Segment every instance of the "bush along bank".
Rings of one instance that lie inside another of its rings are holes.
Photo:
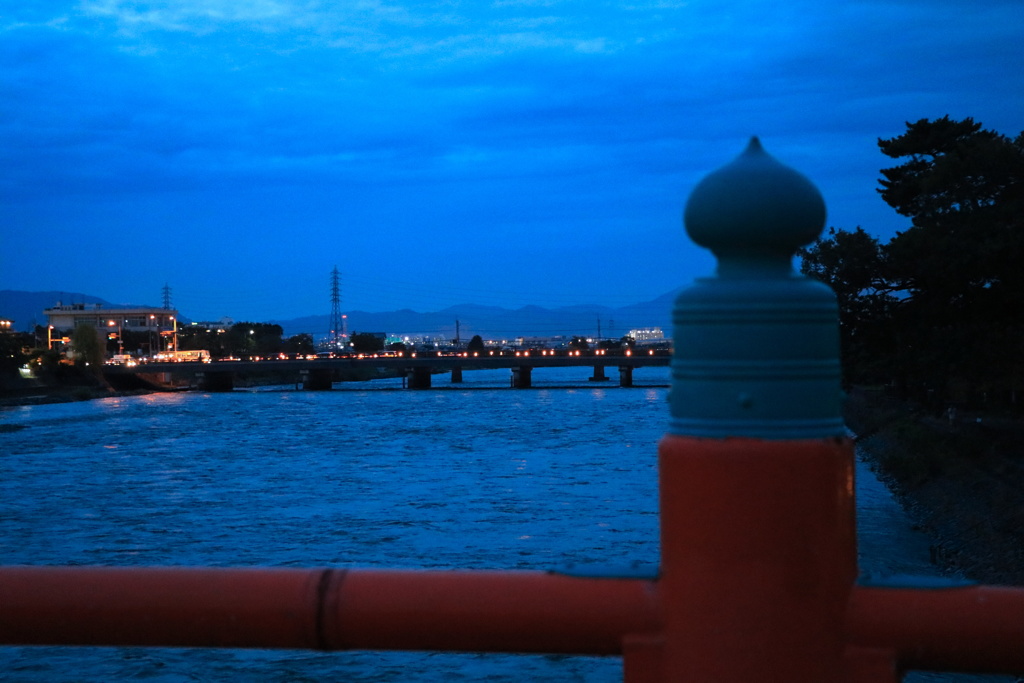
[[[949,573],[990,584],[1024,585],[1024,421],[976,414],[965,415],[953,410],[938,416],[913,405],[888,397],[881,391],[855,389],[850,392],[845,409],[846,424],[855,432],[860,453],[896,496],[918,526],[931,538],[933,562]]]

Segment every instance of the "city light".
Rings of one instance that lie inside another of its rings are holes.
[[[122,327],[120,323],[113,320],[108,320],[108,327],[112,327],[116,325],[118,329],[117,337],[118,341],[119,355],[123,356],[123,340]]]

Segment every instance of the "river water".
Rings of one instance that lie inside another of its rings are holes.
[[[535,370],[533,390],[508,390],[508,370],[466,372],[463,385],[448,385],[446,376],[435,376],[433,391],[401,390],[397,379],[340,385],[332,392],[301,392],[279,387],[223,394],[175,393],[0,410],[0,564],[91,565],[324,566],[426,568],[550,569],[567,564],[597,567],[638,562],[656,567],[659,550],[656,446],[667,425],[668,368],[637,369],[634,389],[588,382],[589,368]],[[395,681],[621,681],[621,659],[533,655],[94,648],[0,647],[0,680],[34,682],[137,680]],[[872,573],[934,573],[927,560],[928,547],[871,472],[857,465],[861,568]],[[906,680],[1005,680],[916,673]]]

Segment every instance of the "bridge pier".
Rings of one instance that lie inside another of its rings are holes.
[[[451,373],[451,383],[463,383],[463,372],[461,366],[453,366]]]
[[[633,387],[633,367],[629,366],[619,366],[619,387]]]
[[[593,376],[588,379],[591,381],[606,381],[609,379],[605,373],[605,368],[603,365],[594,366],[594,372]]]
[[[307,391],[318,391],[331,390],[332,386],[333,372],[329,369],[306,369],[301,371],[303,385],[303,389]]]
[[[234,385],[234,374],[230,372],[197,371],[195,375],[199,390],[210,392],[228,392],[233,391]]]
[[[408,388],[413,389],[431,389],[431,367],[414,367],[406,370],[407,384]]]
[[[511,367],[511,387],[516,388],[523,389],[532,387],[532,367],[527,366]]]

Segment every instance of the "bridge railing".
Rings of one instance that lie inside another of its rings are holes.
[[[1024,590],[923,580],[864,581],[857,572],[852,443],[845,437],[841,417],[836,304],[831,291],[792,272],[793,251],[816,238],[824,224],[824,201],[809,180],[767,156],[755,139],[740,158],[701,181],[685,207],[689,235],[718,256],[717,276],[701,279],[678,297],[674,313],[675,344],[669,430],[659,446],[662,559],[657,576],[577,576],[538,572],[508,572],[66,567],[0,567],[0,644],[183,646],[337,649],[387,649],[620,654],[626,681],[897,681],[907,668],[1002,673],[1024,672]]]

